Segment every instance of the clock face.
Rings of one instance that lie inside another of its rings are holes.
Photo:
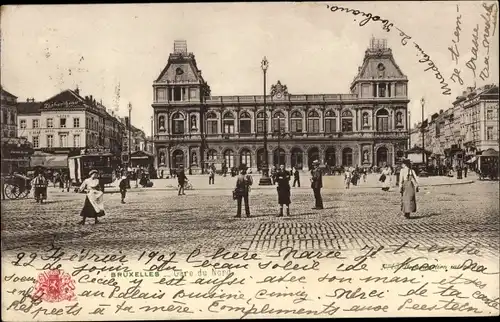
[[[185,72],[181,69],[183,68],[177,68],[176,71],[176,75],[181,75]]]
[[[283,96],[283,94],[281,93],[277,93],[276,96],[276,98],[281,99]]]
[[[385,66],[381,63],[379,63],[377,67],[379,71],[381,71],[385,70]]]

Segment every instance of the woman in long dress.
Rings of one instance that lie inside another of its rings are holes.
[[[382,189],[383,191],[387,191],[390,189],[392,181],[392,169],[385,164],[384,165],[382,169],[381,175],[379,180],[382,182]]]
[[[104,208],[104,202],[103,197],[104,193],[102,192],[98,177],[98,173],[95,169],[89,172],[90,177],[84,180],[79,189],[79,192],[87,191],[87,194],[83,208],[80,214],[83,220],[78,223],[82,225],[85,224],[86,218],[95,218],[95,223],[98,224],[98,217],[101,217],[105,215]]]
[[[411,162],[407,159],[403,160],[402,168],[400,174],[399,184],[401,196],[401,209],[405,217],[409,219],[410,217],[410,213],[415,213],[417,208],[416,201],[416,193],[419,190],[418,185],[418,178],[415,172],[411,167]]]
[[[290,213],[291,193],[290,183],[289,182],[291,177],[289,172],[285,170],[285,166],[280,164],[280,169],[276,173],[277,190],[278,194],[279,213],[279,217],[283,216],[283,205],[287,206],[286,207],[286,215],[290,217]]]

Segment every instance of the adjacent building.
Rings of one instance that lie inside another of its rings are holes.
[[[122,140],[125,128],[118,118],[106,110],[102,103],[98,102],[91,96],[81,97],[79,89],[73,90],[68,89],[63,91],[43,102],[37,102],[33,99],[18,103],[17,131],[19,137],[24,137],[33,144],[33,148],[37,151],[59,154],[79,154],[84,148],[99,149],[105,149],[118,156],[122,153]]]
[[[0,87],[1,93],[1,134],[2,138],[13,138],[17,137],[16,133],[17,107],[17,97],[7,91],[2,87]]]
[[[322,94],[306,95],[289,93],[287,86],[277,80],[266,97],[266,112],[264,112],[264,95],[212,96],[208,84],[203,77],[193,53],[188,53],[186,41],[177,41],[165,67],[153,84],[154,144],[157,165],[159,169],[177,168],[182,165],[193,173],[199,172],[209,163],[226,164],[229,168],[244,163],[255,170],[260,168],[264,159],[263,139],[265,127],[268,134],[268,160],[273,164],[283,164],[305,169],[316,159],[331,166],[367,166],[396,163],[403,156],[408,142],[407,105],[409,101],[407,95],[408,79],[397,64],[385,40],[372,39],[356,76],[350,85],[350,92],[343,94]]]
[[[480,88],[468,88],[453,102],[452,107],[434,114],[422,122],[417,124],[410,132],[410,141],[412,146],[422,147],[422,138],[424,138],[424,148],[431,153],[430,161],[435,165],[446,165],[455,166],[460,165],[487,150],[499,151],[498,123],[498,110],[499,98],[498,85],[487,85]]]

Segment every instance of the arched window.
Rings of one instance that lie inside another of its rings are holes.
[[[320,132],[319,123],[320,120],[318,112],[313,110],[308,113],[308,127],[307,129],[308,133],[318,133]]]
[[[382,109],[378,111],[376,115],[377,121],[377,131],[380,132],[385,132],[389,131],[389,114],[387,110],[386,109]]]
[[[284,131],[285,129],[285,115],[280,111],[278,111],[274,113],[273,118],[273,132],[279,132],[280,130]]]
[[[210,162],[214,162],[217,158],[217,151],[212,149],[207,152],[207,161]]]
[[[352,166],[353,164],[353,152],[351,148],[345,148],[342,152],[342,166]]]
[[[353,130],[353,116],[350,110],[344,110],[341,115],[341,120],[342,132],[352,132]]]
[[[291,114],[291,132],[302,132],[303,124],[302,114],[298,111],[293,111]]]
[[[172,133],[175,134],[184,134],[185,132],[185,128],[184,124],[185,120],[183,114],[177,112],[173,114],[172,119],[172,129],[173,129]]]
[[[226,112],[223,117],[223,133],[231,134],[234,133],[234,117],[233,113],[229,112]]]
[[[251,167],[251,152],[247,149],[243,149],[240,154],[240,164],[244,164],[248,167]]]
[[[395,124],[397,128],[401,128],[404,127],[403,117],[403,113],[399,111],[399,112],[396,113],[395,116],[396,117]]]
[[[336,115],[334,111],[330,110],[329,110],[325,112],[325,133],[335,133],[336,131]]]
[[[162,114],[161,116],[159,116],[158,124],[159,132],[164,132],[166,130],[165,127],[165,118]]]
[[[207,123],[207,128],[206,130],[207,134],[217,134],[218,132],[218,127],[217,116],[214,112],[210,112],[206,115]]]
[[[257,113],[257,133],[261,134],[264,133],[265,125],[264,127],[265,121],[265,116],[264,112],[261,112]]]
[[[369,114],[366,112],[365,111],[362,115],[362,127],[365,128],[369,128]]]
[[[244,134],[250,134],[251,132],[251,118],[250,114],[246,111],[242,111],[244,112],[241,112],[239,120],[239,133]]]
[[[224,157],[225,163],[228,168],[230,168],[234,167],[234,152],[231,150],[226,150],[224,153]]]

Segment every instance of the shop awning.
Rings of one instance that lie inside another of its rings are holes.
[[[33,167],[41,167],[53,169],[62,168],[67,168],[68,166],[68,157],[65,155],[40,154],[34,154],[31,158],[30,166]]]

